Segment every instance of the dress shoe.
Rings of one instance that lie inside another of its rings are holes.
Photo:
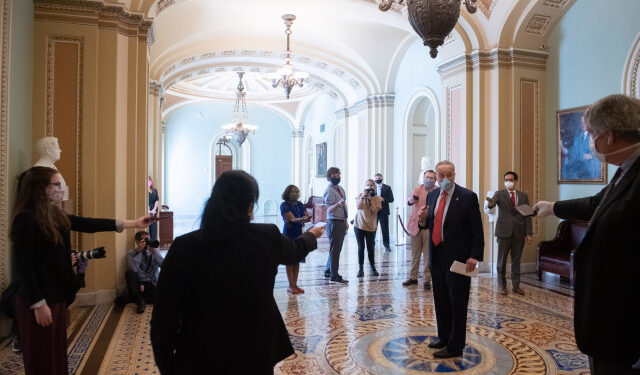
[[[389,246],[387,245],[383,246],[385,247],[385,251],[388,252],[392,251],[391,250]]]
[[[374,276],[379,276],[379,274],[375,267],[376,266],[371,266],[371,274]]]
[[[506,287],[504,287],[500,289],[500,293],[503,295],[508,295],[508,292]]]
[[[429,281],[425,281],[423,284],[424,291],[425,290],[431,290],[432,287],[430,282]]]
[[[325,270],[324,275],[325,278],[329,278],[330,276],[330,272],[329,270]]]
[[[346,284],[348,283],[348,280],[343,279],[342,276],[338,275],[338,276],[330,278],[330,281],[339,283]]]
[[[145,311],[146,305],[147,304],[143,301],[140,301],[136,303],[136,310],[137,314],[141,314]]]
[[[357,277],[363,277],[364,275],[363,268],[361,268],[363,267],[359,268],[359,270],[357,274]]]
[[[429,343],[428,346],[430,348],[441,349],[446,347],[447,343],[444,342],[440,340]]]
[[[444,349],[434,352],[433,355],[434,358],[447,358],[458,357],[462,356],[463,351],[461,350],[451,350],[447,348],[444,348]]]
[[[521,295],[525,295],[525,291],[519,287],[515,287],[512,289],[514,293]]]
[[[415,284],[419,283],[418,282],[418,280],[413,279],[409,279],[405,281],[401,284],[404,286],[407,286]]]

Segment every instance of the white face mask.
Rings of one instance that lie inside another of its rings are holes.
[[[49,200],[56,204],[60,204],[62,202],[64,195],[64,187],[53,184],[49,184],[45,190],[45,193]]]
[[[595,141],[600,136],[605,133],[602,133],[594,137],[592,135],[590,138],[590,148],[595,157],[599,160],[603,162],[607,162],[607,157],[623,152],[624,152],[632,148],[640,146],[640,142],[636,143],[615,151],[605,154],[601,153],[596,150]]]
[[[506,181],[505,180],[504,185],[508,190],[513,190],[515,187],[515,183],[512,181]]]

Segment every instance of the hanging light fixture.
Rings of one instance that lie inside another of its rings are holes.
[[[248,112],[246,106],[244,87],[242,80],[244,72],[238,72],[239,81],[237,89],[234,112],[233,115],[233,123],[222,126],[226,131],[227,135],[230,135],[235,142],[240,146],[245,141],[249,134],[254,134],[258,127],[245,123],[248,119]]]
[[[304,79],[308,77],[308,73],[304,72],[294,72],[291,62],[290,38],[291,30],[291,26],[296,17],[294,14],[284,14],[282,18],[286,27],[285,32],[287,40],[287,43],[285,55],[285,64],[275,73],[270,75],[272,82],[272,86],[275,88],[281,85],[284,89],[286,98],[289,99],[292,88],[296,86],[304,87],[303,86]]]
[[[424,46],[430,46],[430,56],[434,59],[437,55],[437,48],[443,44],[445,39],[451,32],[459,20],[461,0],[407,0],[408,14],[409,21],[415,32],[422,38]],[[477,11],[476,0],[464,0],[467,11],[472,14]],[[379,6],[379,10],[386,11],[390,9],[395,0],[381,0]],[[398,0],[401,5],[405,0]]]

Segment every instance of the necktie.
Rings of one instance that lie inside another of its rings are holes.
[[[516,205],[515,196],[514,192],[509,193],[511,194],[511,201],[513,206],[515,207]]]
[[[442,196],[439,203],[436,213],[433,230],[432,238],[434,245],[438,246],[442,241],[442,222],[447,193],[446,191],[442,191]]]

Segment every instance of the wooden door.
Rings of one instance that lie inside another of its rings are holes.
[[[230,155],[219,155],[217,156],[216,157],[216,180],[223,172],[228,171],[232,170],[232,156]]]

